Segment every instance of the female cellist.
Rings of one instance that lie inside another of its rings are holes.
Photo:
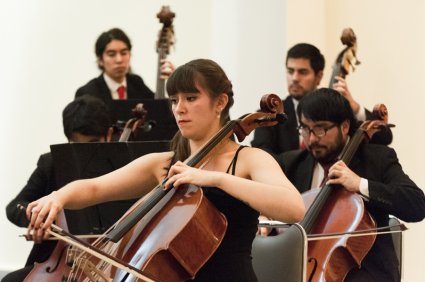
[[[162,182],[166,176],[165,188],[178,187],[182,184],[193,184],[201,187],[207,197],[217,209],[227,217],[228,225],[224,239],[214,254],[196,275],[195,280],[202,281],[256,281],[251,262],[250,254],[252,242],[256,232],[259,213],[287,222],[295,222],[302,219],[304,212],[304,206],[301,196],[285,176],[274,159],[264,151],[254,148],[242,147],[231,139],[199,169],[188,166],[182,162],[200,149],[210,138],[216,134],[229,118],[229,110],[233,103],[232,84],[219,65],[210,60],[198,59],[181,66],[172,74],[167,83],[167,88],[174,116],[179,127],[179,131],[174,139],[172,151],[145,155],[122,168],[101,177],[73,182],[54,193],[30,204],[27,209],[27,214],[30,219],[29,231],[35,241],[39,241],[47,235],[46,231],[63,208],[76,209],[106,201],[139,197],[149,192],[150,188]],[[177,161],[172,165],[173,158]]]

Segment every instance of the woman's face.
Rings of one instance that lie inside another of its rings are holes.
[[[199,92],[195,93],[182,93],[180,92],[170,97],[170,99],[174,116],[181,133],[185,137],[197,141],[209,140],[218,130],[220,127],[220,114],[224,107],[223,103],[220,98],[213,101],[208,93],[208,92],[198,86]]]

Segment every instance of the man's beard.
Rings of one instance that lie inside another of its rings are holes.
[[[338,128],[338,135],[335,141],[335,143],[329,146],[325,146],[318,144],[311,144],[309,147],[310,152],[311,152],[316,160],[321,163],[326,163],[335,162],[338,158],[340,154],[344,147],[345,143],[343,139],[341,129]],[[313,152],[315,148],[319,148],[323,150],[323,154],[321,154],[317,155],[317,152]]]

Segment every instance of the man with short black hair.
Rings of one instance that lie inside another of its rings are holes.
[[[64,132],[69,142],[105,142],[110,140],[112,131],[110,115],[105,104],[99,99],[89,95],[85,95],[74,100],[65,107],[62,114]],[[26,185],[12,201],[6,206],[6,213],[9,220],[14,224],[20,227],[28,227],[29,221],[25,212],[26,205],[31,202],[51,193],[58,188],[55,182],[55,176],[52,157],[50,152],[40,156],[37,163],[37,167],[30,177]],[[18,270],[10,273],[1,280],[4,282],[9,282],[23,281],[24,279],[33,268],[35,262],[41,263],[49,258],[56,245],[57,241],[51,240],[47,240],[39,244],[34,244],[24,268]]]
[[[349,164],[339,160],[340,154],[358,127],[349,101],[338,92],[332,89],[322,88],[306,95],[300,102],[297,109],[297,115],[300,122],[299,133],[303,139],[306,149],[289,151],[279,155],[278,160],[287,177],[297,188],[301,192],[306,192],[311,188],[320,187],[326,175],[325,171],[329,166],[327,184],[342,186],[334,189],[344,189],[360,195],[364,200],[365,208],[375,220],[378,227],[385,227],[389,225],[389,214],[407,222],[419,222],[425,218],[425,199],[423,191],[405,174],[399,162],[395,151],[387,146],[375,144],[363,143],[358,148]],[[354,267],[344,281],[400,281],[399,265],[392,241],[391,234],[378,234],[372,247],[363,260],[360,268]]]
[[[283,100],[284,110],[287,115],[288,119],[282,123],[271,127],[263,127],[257,128],[254,132],[254,136],[251,145],[265,150],[275,156],[286,151],[300,148],[302,141],[299,137],[297,130],[299,123],[296,116],[296,111],[299,101],[307,94],[315,90],[319,86],[323,76],[323,72],[325,65],[325,60],[319,49],[311,44],[303,43],[299,43],[290,48],[287,53],[286,62],[286,72],[287,86],[289,95]],[[347,98],[358,120],[364,121],[371,118],[371,113],[356,102],[352,96],[347,86],[345,79],[341,77],[336,77],[337,81],[333,86],[342,95]],[[392,140],[392,135],[390,130],[375,142],[383,144],[389,144]]]
[[[120,28],[112,28],[99,36],[95,44],[95,51],[98,66],[102,73],[99,77],[92,79],[88,83],[77,90],[75,97],[79,97],[83,95],[93,95],[103,100],[109,106],[112,100],[141,99],[154,99],[154,94],[145,84],[142,78],[135,74],[131,73],[131,69],[130,65],[132,45],[128,36]],[[167,78],[174,69],[174,65],[169,60],[162,60],[161,71],[163,78]]]

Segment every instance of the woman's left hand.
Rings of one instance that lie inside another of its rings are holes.
[[[180,161],[177,161],[170,169],[168,175],[168,179],[164,185],[164,189],[168,189],[173,186],[177,188],[179,185],[186,184],[191,184],[199,186],[217,186],[219,177],[221,173],[219,172],[203,170],[196,168],[191,167],[187,165]]]

